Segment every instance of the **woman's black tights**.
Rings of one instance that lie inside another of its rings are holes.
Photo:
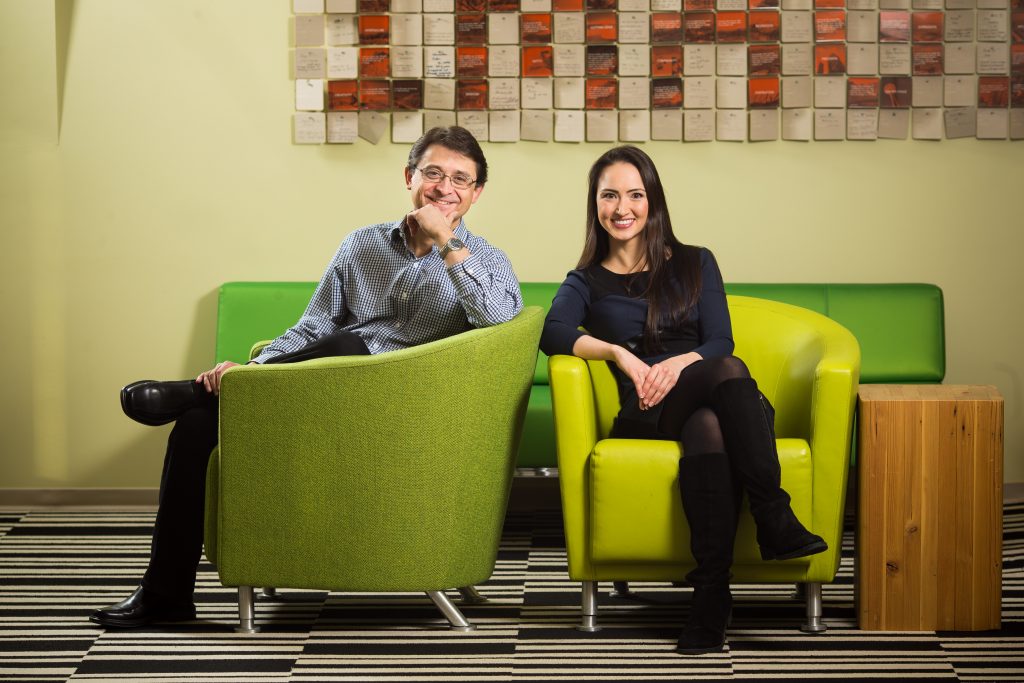
[[[718,385],[727,380],[751,377],[743,360],[733,356],[701,360],[683,369],[675,386],[666,397],[658,424],[658,431],[666,438],[681,440],[685,456],[706,453],[722,453],[726,450],[719,420],[712,408],[712,396]]]

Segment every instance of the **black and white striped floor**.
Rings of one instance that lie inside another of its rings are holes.
[[[728,651],[714,655],[682,658],[673,652],[676,633],[685,617],[688,590],[661,584],[633,584],[640,600],[601,599],[601,632],[586,635],[573,629],[578,617],[579,587],[567,579],[559,517],[545,512],[510,515],[494,577],[479,589],[490,601],[463,609],[478,630],[467,633],[452,632],[425,596],[405,594],[378,595],[284,591],[273,601],[259,600],[256,614],[262,631],[255,635],[236,634],[235,590],[222,588],[210,566],[203,565],[197,597],[200,618],[197,622],[126,631],[104,631],[87,622],[91,610],[118,601],[135,588],[147,561],[152,513],[54,512],[0,513],[0,679],[28,681],[374,681],[644,681],[745,679],[764,680],[1024,680],[1024,504],[1007,505],[1004,518],[1003,628],[998,632],[944,633],[880,633],[856,629],[852,588],[852,537],[848,532],[838,582],[823,589],[827,634],[814,636],[798,631],[803,605],[789,598],[790,586],[738,586]]]

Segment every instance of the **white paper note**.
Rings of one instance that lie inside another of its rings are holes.
[[[645,12],[619,12],[618,17],[618,42],[629,44],[646,44],[650,42],[650,23],[649,14]]]
[[[571,44],[556,44],[553,49],[553,73],[557,77],[585,76],[585,49],[584,45]]]
[[[390,11],[393,13],[418,13],[422,11],[422,0],[390,0]]]
[[[294,72],[293,77],[299,79],[321,79],[325,77],[325,52],[323,48],[297,48],[293,51],[294,67]]]
[[[644,110],[642,111],[623,111],[619,112],[619,139],[624,142],[644,142],[651,139],[651,120],[649,111]]]
[[[851,75],[875,75],[878,71],[878,46],[874,44],[852,43],[847,46],[847,73]]]
[[[317,14],[315,15],[299,15],[294,17],[294,45],[297,47],[309,47],[320,46],[324,44],[325,36],[325,23],[323,14]]]
[[[701,110],[689,110],[684,113],[684,138],[687,142],[704,141],[710,141],[715,139],[715,114],[712,110]]]
[[[650,82],[649,78],[631,77],[620,78],[618,82],[618,105],[620,109],[647,109],[649,106],[650,92]]]
[[[452,45],[455,41],[455,23],[453,14],[423,14],[423,43],[426,45]]]
[[[942,109],[938,108],[915,108],[912,112],[912,135],[913,139],[929,140],[942,140],[943,123]]]
[[[519,50],[519,46],[490,46],[488,49],[488,75],[493,78],[500,77],[516,78],[520,76]]]
[[[945,132],[946,139],[954,139],[972,137],[976,136],[977,126],[977,110],[973,107],[962,107],[958,108],[948,108],[944,110]]]
[[[906,139],[908,135],[909,129],[910,111],[906,109],[888,109],[879,111],[878,137],[886,139]]]
[[[788,44],[782,45],[781,66],[782,75],[808,75],[812,74],[813,52],[810,44],[797,43],[799,44]]]
[[[911,71],[911,49],[910,45],[902,44],[891,44],[887,43],[879,45],[879,73],[883,75],[909,75]]]
[[[1008,40],[1008,13],[1004,10],[986,10],[977,10],[977,40],[981,42],[1004,42]]]
[[[684,51],[683,70],[685,76],[710,76],[714,74],[715,62],[715,45],[693,44],[687,44],[683,46]]]
[[[1009,69],[1009,48],[1007,44],[987,43],[977,44],[977,72],[981,74],[990,74],[1003,75],[1008,73]]]
[[[1009,119],[1009,135],[1012,140],[1020,140],[1024,139],[1024,109],[1017,108],[1010,110]]]
[[[561,110],[555,113],[555,142],[583,142],[584,134],[584,113],[570,110]]]
[[[613,111],[586,111],[586,138],[588,142],[613,142],[617,140],[617,113]]]
[[[455,106],[456,85],[454,79],[442,79],[428,78],[424,80],[424,109],[434,109],[453,110]]]
[[[986,109],[977,110],[977,139],[1007,139],[1009,131],[1009,111],[1005,109]]]
[[[947,107],[969,107],[976,105],[977,87],[977,80],[975,76],[961,75],[946,77],[945,82],[943,104]]]
[[[651,140],[674,141],[680,141],[682,138],[682,116],[683,112],[680,110],[655,110],[651,112]]]
[[[457,124],[462,127],[470,131],[477,140],[482,142],[489,141],[488,118],[487,112],[483,111],[458,111],[456,115]]]
[[[325,8],[326,12],[331,13],[353,13],[357,12],[358,8],[357,0],[327,0]]]
[[[299,79],[295,81],[296,95],[295,109],[301,111],[322,111],[324,108],[324,81],[321,79]]]
[[[436,127],[450,127],[456,125],[456,116],[454,111],[446,110],[424,110],[424,126],[426,131]]]
[[[417,46],[406,46],[402,47],[392,47],[390,54],[392,76],[396,78],[422,78],[423,74],[423,52],[421,48]]]
[[[520,138],[520,117],[518,111],[491,111],[489,114],[489,134],[490,142],[517,142]]]
[[[327,123],[327,133],[326,142],[333,144],[350,144],[355,142],[358,138],[358,116],[357,112],[329,112],[326,117]]]
[[[781,80],[781,103],[784,108],[803,108],[810,107],[812,103],[812,78],[807,76],[797,76],[793,77],[783,77]]]
[[[947,43],[954,42],[971,42],[974,38],[974,12],[971,10],[947,10],[945,13],[944,38]]]
[[[523,109],[551,109],[553,105],[553,88],[551,79],[543,78],[523,78],[521,81],[521,105]]]
[[[878,137],[878,130],[879,110],[875,109],[852,109],[847,111],[847,139],[852,140],[876,140]]]
[[[487,22],[488,28],[488,42],[491,44],[515,44],[519,43],[519,15],[516,13],[489,13]]]
[[[618,48],[618,72],[620,76],[647,76],[650,72],[650,51],[648,45],[620,45]]]
[[[513,78],[494,78],[488,80],[489,109],[496,110],[508,110],[519,109],[520,95],[519,79]]]
[[[709,109],[714,107],[715,97],[715,79],[710,77],[693,77],[684,79],[684,107],[687,109]]]
[[[585,22],[584,13],[580,12],[559,12],[553,14],[553,38],[555,43],[583,43],[585,39]]]
[[[354,79],[358,77],[358,48],[352,47],[343,47],[339,48],[327,48],[327,77],[331,79]],[[391,59],[394,60],[394,54]]]
[[[965,43],[953,43],[945,45],[944,68],[946,74],[974,74],[976,64],[975,60],[976,52],[974,44]]]
[[[293,12],[297,14],[304,13],[322,13],[324,10],[324,0],[293,0]]]
[[[585,105],[585,79],[581,78],[554,78],[554,106],[558,109],[583,109]]]
[[[816,109],[814,113],[814,139],[819,141],[836,140],[843,140],[845,137],[845,111],[841,109]]]
[[[455,48],[446,46],[432,46],[423,48],[424,56],[424,73],[427,78],[455,78]]]
[[[912,82],[912,106],[917,107],[938,107],[942,106],[943,100],[943,81],[942,77],[913,77]]]
[[[819,76],[814,78],[814,106],[820,108],[837,108],[846,106],[846,79],[842,76]]]
[[[742,109],[746,107],[747,101],[747,85],[745,79],[731,77],[717,78],[716,85],[716,101],[718,109]]]
[[[850,43],[876,43],[878,40],[878,16],[877,12],[869,11],[849,11],[847,14],[847,38]]]
[[[797,141],[809,141],[811,138],[813,125],[812,110],[808,108],[801,109],[787,109],[782,111],[782,136],[784,140]]]
[[[326,32],[328,45],[354,45],[358,43],[358,36],[356,16],[352,14],[332,14],[327,16],[327,23]]]
[[[741,142],[746,140],[747,134],[747,117],[745,112],[738,110],[727,110],[721,109],[716,112],[716,118],[717,140],[722,141],[736,141]]]
[[[781,40],[785,43],[806,43],[812,41],[813,33],[812,13],[808,11],[788,11],[781,14]]]
[[[422,15],[418,14],[399,14],[391,16],[390,23],[390,40],[392,45],[406,45],[410,46],[423,44],[423,30]]]
[[[750,141],[768,141],[777,140],[779,136],[779,112],[776,108],[769,110],[755,110],[749,112]]]
[[[373,111],[361,111],[358,115],[358,122],[359,136],[373,144],[377,144],[387,133],[389,126],[389,116],[385,113]]]
[[[423,116],[421,112],[417,111],[397,111],[392,114],[392,142],[397,143],[412,143],[419,139],[423,134],[424,130],[423,125]]]
[[[298,112],[293,115],[294,129],[294,140],[295,144],[321,144],[326,142],[326,121],[324,113]]]
[[[552,140],[553,125],[553,113],[549,111],[521,111],[521,139],[526,140],[544,142],[548,142]]]
[[[747,48],[746,44],[719,44],[717,47],[717,60],[716,71],[719,76],[745,76],[747,73]]]

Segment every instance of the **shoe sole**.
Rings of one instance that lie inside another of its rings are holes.
[[[794,550],[789,551],[785,553],[777,554],[761,551],[761,556],[762,560],[777,560],[781,561],[814,555],[826,551],[828,547],[827,543],[823,541],[816,541]]]
[[[676,648],[677,653],[685,655],[696,655],[716,653],[720,653],[724,651],[725,642],[715,647],[699,648]]]
[[[178,622],[195,621],[197,615],[193,614],[169,615],[163,615],[158,618],[146,619],[132,619],[100,618],[94,615],[90,616],[89,621],[104,628],[136,628],[152,624],[168,622]]]

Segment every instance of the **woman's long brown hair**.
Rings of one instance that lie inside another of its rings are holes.
[[[647,352],[652,353],[662,349],[659,329],[682,322],[697,304],[701,291],[701,267],[699,250],[682,244],[673,233],[663,186],[654,163],[646,153],[634,146],[619,146],[605,152],[592,166],[589,173],[585,246],[576,268],[583,269],[602,262],[610,252],[610,237],[600,223],[597,211],[597,194],[600,177],[607,167],[616,163],[629,163],[639,171],[647,195],[648,213],[645,226],[639,237],[642,241],[643,262],[649,271],[648,286],[643,293],[648,305],[644,334],[644,343]],[[666,259],[671,252],[671,260]]]

